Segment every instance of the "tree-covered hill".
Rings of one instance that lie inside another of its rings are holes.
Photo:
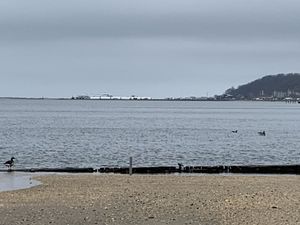
[[[266,98],[277,98],[296,97],[300,97],[300,73],[290,73],[288,74],[269,75],[251,82],[247,84],[239,86],[238,88],[231,88],[225,91],[225,95],[231,95],[235,98],[240,99]]]

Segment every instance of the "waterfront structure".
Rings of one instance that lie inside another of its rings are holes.
[[[104,95],[95,96],[81,95],[74,98],[73,96],[72,99],[81,100],[150,100],[153,98],[149,97],[142,97],[133,95],[131,96],[115,96],[108,94],[102,94]]]

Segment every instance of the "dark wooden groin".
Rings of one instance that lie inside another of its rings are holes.
[[[232,173],[241,173],[264,174],[300,174],[300,165],[264,165],[258,166],[252,165],[254,166],[230,166],[229,170],[231,174]]]
[[[14,171],[15,172],[28,172],[32,173],[39,172],[49,172],[66,173],[92,173],[96,171],[92,168],[79,168],[67,167],[65,168],[32,168],[20,169],[4,170],[0,170],[0,172]]]
[[[138,174],[158,174],[171,173],[175,173],[180,171],[175,167],[167,166],[163,166],[165,167],[134,167],[132,168],[132,172]],[[103,173],[115,173],[128,174],[129,172],[129,168],[127,167],[118,167],[114,168],[107,167],[103,168],[98,169],[98,172]]]
[[[230,166],[227,165],[223,166],[186,166],[182,167],[168,166],[146,167],[132,167],[132,174],[161,174],[180,173],[193,174],[191,173],[206,174],[220,174],[224,173],[239,174],[295,174],[300,175],[300,165],[234,165]],[[33,173],[38,172],[46,172],[69,173],[92,173],[96,172],[101,173],[110,173],[129,174],[129,167],[102,167],[98,169],[90,168],[81,168],[67,167],[65,168],[40,168],[12,169],[11,172],[29,172]],[[10,170],[4,169],[0,169],[0,172],[6,172]]]
[[[240,174],[300,174],[300,165],[258,165],[238,166],[234,165],[232,166],[186,166],[181,168],[175,167],[133,167],[132,169],[134,174],[156,174],[177,173],[192,173],[215,174],[227,173]],[[104,167],[106,168],[101,168],[96,171],[103,173],[114,173],[129,174],[129,167]]]
[[[223,173],[228,172],[225,168],[224,166],[185,166],[182,171],[182,172],[189,173],[219,173]]]
[[[238,166],[232,165],[234,166],[187,166],[183,168],[183,172],[188,173],[230,173],[249,174],[300,174],[300,165],[256,165]]]

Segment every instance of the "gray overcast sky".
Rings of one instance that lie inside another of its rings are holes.
[[[223,93],[227,88],[245,83],[269,74],[300,72],[300,0],[150,0],[0,0],[0,96],[55,97],[68,97],[81,94],[97,95],[104,93],[127,96],[133,94],[141,96],[163,97],[174,96],[203,96]]]

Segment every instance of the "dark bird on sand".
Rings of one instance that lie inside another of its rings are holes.
[[[13,168],[14,164],[14,159],[15,159],[13,156],[12,158],[4,163],[4,165],[8,167],[10,170],[12,166]]]

